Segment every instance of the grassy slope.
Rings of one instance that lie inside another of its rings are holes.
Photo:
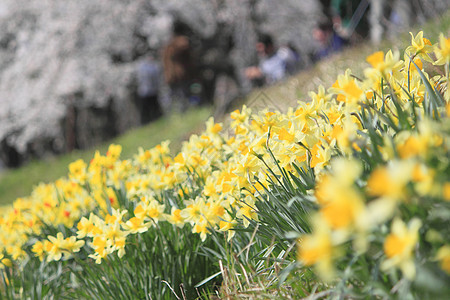
[[[381,45],[374,47],[368,43],[354,47],[333,56],[317,64],[313,67],[274,86],[256,90],[243,101],[256,108],[266,107],[284,110],[288,107],[296,104],[299,99],[306,100],[308,91],[316,91],[319,85],[330,86],[345,69],[350,68],[355,75],[361,75],[365,66],[363,62],[368,55],[379,50],[395,49],[402,50],[410,41],[410,35],[406,33],[392,41],[386,40]],[[141,128],[132,130],[122,136],[95,148],[104,153],[111,142],[123,145],[123,158],[128,158],[137,152],[137,147],[149,148],[164,140],[172,140],[172,150],[178,150],[182,140],[186,139],[191,133],[202,128],[204,122],[211,112],[207,109],[191,110],[185,115],[165,118]],[[81,151],[75,151],[69,154],[48,160],[33,162],[19,169],[8,171],[0,175],[0,205],[11,203],[17,197],[28,195],[31,191],[32,187],[42,181],[49,182],[67,174],[67,167],[69,163],[79,158],[83,158],[87,161],[92,157],[95,149]],[[450,10],[440,18],[411,30],[415,33],[423,28],[425,34],[432,42],[436,42],[439,32],[444,32],[445,36],[450,36]]]
[[[39,161],[34,161],[27,165],[18,169],[6,171],[0,175],[0,206],[10,203],[18,197],[22,197],[30,194],[32,187],[40,182],[51,182],[67,174],[69,163],[81,158],[88,162],[94,155],[96,149],[104,155],[110,143],[120,144],[123,148],[121,158],[130,158],[136,153],[139,147],[146,149],[150,148],[165,140],[170,140],[172,151],[179,150],[182,141],[187,139],[192,132],[198,132],[211,113],[209,108],[192,109],[183,115],[174,115],[164,118],[140,128],[134,129],[129,131],[123,135],[96,147],[95,149],[81,150],[77,150],[65,155]]]

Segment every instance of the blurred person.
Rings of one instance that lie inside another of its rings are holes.
[[[345,40],[338,35],[334,29],[333,22],[328,18],[324,18],[326,19],[321,20],[317,26],[313,30],[313,36],[314,40],[318,43],[318,48],[313,55],[313,61],[317,61],[322,59],[332,54],[340,51],[344,48],[345,44]]]
[[[369,8],[368,10],[369,4],[374,0],[321,0],[323,15],[332,20],[335,32],[342,38],[347,41],[351,41],[353,43],[358,42],[367,37],[369,32]]]
[[[258,86],[265,84],[272,84],[286,77],[287,75],[292,74],[297,70],[299,59],[298,55],[292,48],[287,46],[277,49],[274,44],[272,37],[266,34],[261,34],[256,45],[256,49],[259,60],[259,65],[257,66],[248,67],[245,71],[246,78],[252,81],[253,85]]]
[[[141,122],[141,124],[145,124],[161,116],[162,112],[158,97],[159,95],[160,78],[161,72],[159,64],[157,63],[152,55],[149,55],[139,63],[137,71],[137,92],[139,103]]]
[[[195,79],[197,74],[193,58],[192,57],[192,51],[189,39],[185,34],[185,29],[182,24],[175,23],[174,28],[174,35],[172,38],[163,50],[163,64],[165,81],[170,89],[169,102],[168,106],[178,106],[178,109],[182,111],[186,109],[189,104],[196,104],[200,103],[201,86]]]

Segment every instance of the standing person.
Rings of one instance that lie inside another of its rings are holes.
[[[190,42],[188,38],[184,33],[181,25],[175,23],[174,30],[174,36],[169,42],[163,50],[163,58],[164,76],[166,84],[169,86],[170,92],[169,106],[176,105],[181,111],[185,110],[190,103],[190,100],[195,97],[190,97],[198,93],[194,80],[197,74],[193,59],[192,58],[192,53]],[[193,86],[194,91],[190,91]]]
[[[161,116],[162,112],[160,104],[158,99],[161,73],[159,66],[152,55],[148,55],[138,66],[137,75],[137,79],[138,87],[137,92],[139,101],[141,124],[145,124]]]

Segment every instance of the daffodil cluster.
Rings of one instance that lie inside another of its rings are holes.
[[[299,239],[298,259],[306,266],[315,266],[324,279],[332,279],[338,262],[351,250],[361,256],[376,248],[382,272],[400,269],[406,278],[414,279],[417,247],[424,235],[428,236],[432,245],[425,256],[450,273],[449,231],[434,225],[442,221],[439,217],[428,219],[433,210],[447,209],[450,202],[449,159],[449,117],[450,113],[448,67],[450,57],[449,40],[441,36],[438,44],[434,46],[420,34],[414,37],[401,60],[398,52],[377,52],[366,58],[370,66],[365,70],[363,78],[357,78],[347,69],[327,91],[323,86],[308,95],[310,100],[284,112],[264,110],[254,113],[246,106],[231,113],[229,128],[209,118],[204,132],[190,137],[177,155],[171,155],[168,141],[148,150],[140,149],[132,159],[120,160],[121,146],[111,145],[105,156],[97,152],[89,164],[80,159],[70,164],[68,176],[53,183],[38,185],[29,197],[17,199],[12,206],[3,208],[0,213],[0,268],[31,255],[46,261],[68,260],[82,252],[99,264],[114,252],[120,258],[127,254],[127,246],[135,236],[157,229],[162,221],[179,228],[187,226],[204,241],[213,232],[225,232],[229,241],[236,234],[235,227],[248,227],[251,222],[258,222],[257,201],[265,201],[265,194],[274,182],[282,183],[280,179],[300,168],[311,171],[317,180],[313,195],[318,208],[311,220],[313,232]],[[425,68],[434,65],[446,65],[447,73],[428,75]]]
[[[298,239],[298,259],[304,266],[314,266],[323,280],[331,281],[338,277],[353,276],[362,281],[384,282],[390,280],[390,289],[398,282],[397,271],[409,282],[416,280],[417,269],[442,279],[450,274],[448,266],[449,229],[450,195],[450,106],[448,92],[443,86],[448,86],[448,64],[442,75],[430,76],[424,70],[425,66],[432,67],[442,64],[448,47],[448,40],[441,35],[439,44],[433,46],[421,33],[412,37],[411,46],[406,49],[403,61],[397,53],[389,51],[385,56],[381,51],[371,55],[366,59],[372,67],[365,69],[365,77],[361,81],[350,77],[348,73],[341,76],[329,91],[338,95],[337,99],[353,106],[351,114],[354,118],[352,134],[353,145],[340,143],[339,147],[345,154],[332,160],[329,168],[318,176],[313,195],[319,205],[311,220],[313,232]],[[364,260],[371,263],[365,263],[362,268],[371,275],[365,279],[361,274],[361,266],[347,267]],[[346,265],[347,274],[337,273],[343,271],[338,265]]]

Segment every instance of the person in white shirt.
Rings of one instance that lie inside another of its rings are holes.
[[[259,86],[265,84],[273,84],[296,71],[298,63],[298,57],[294,51],[289,47],[282,47],[276,50],[271,36],[266,34],[261,34],[256,45],[256,49],[260,61],[258,66],[253,66],[246,69],[245,74],[248,79],[252,81],[254,85]]]

